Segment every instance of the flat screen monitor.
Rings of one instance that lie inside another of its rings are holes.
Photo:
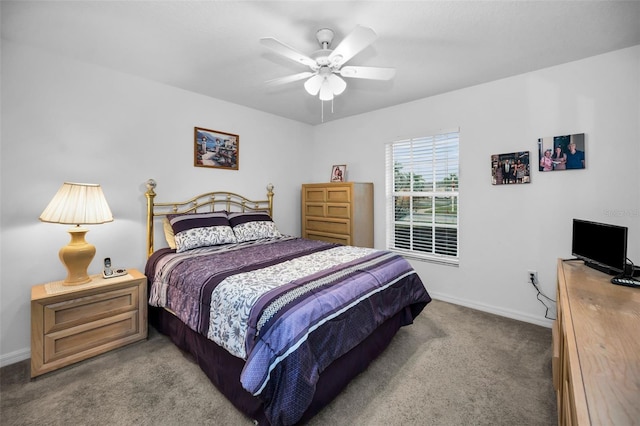
[[[586,265],[611,275],[624,274],[627,256],[627,240],[628,228],[626,227],[577,219],[573,219],[572,250],[572,255],[584,261]]]

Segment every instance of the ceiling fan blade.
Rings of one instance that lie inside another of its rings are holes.
[[[328,57],[329,61],[337,67],[339,67],[368,46],[377,38],[376,33],[370,28],[362,26],[357,26],[352,32],[347,35]]]
[[[393,78],[395,74],[396,70],[393,68],[367,67],[357,66],[346,66],[337,71],[337,72],[344,77],[351,78],[371,79],[378,80],[389,80]]]
[[[285,84],[297,81],[313,76],[315,73],[308,71],[292,75],[279,78],[273,79],[266,81],[266,84],[270,86],[274,86],[278,85]]]
[[[310,94],[314,96],[317,95],[320,90],[322,84],[324,80],[324,78],[317,74],[308,80],[307,80],[304,85],[306,91]]]
[[[308,66],[312,68],[317,67],[316,61],[308,56],[281,42],[274,38],[268,37],[266,38],[261,38],[260,41],[262,45],[269,48],[275,52],[281,55],[294,61]]]

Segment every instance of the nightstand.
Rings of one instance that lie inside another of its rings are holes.
[[[147,278],[136,269],[130,269],[127,274],[119,277],[105,279],[100,275],[94,275],[89,283],[73,286],[63,286],[61,281],[34,286],[31,293],[31,378],[146,338],[147,334]]]

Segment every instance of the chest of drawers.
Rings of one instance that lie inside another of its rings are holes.
[[[338,183],[328,183],[306,184],[302,185],[302,237],[348,245],[367,247],[373,247],[373,183],[340,182]]]

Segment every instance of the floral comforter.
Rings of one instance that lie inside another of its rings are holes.
[[[407,261],[400,256],[389,252],[290,237],[272,239],[190,250],[180,254],[168,249],[159,250],[149,260],[147,272],[151,279],[149,304],[169,309],[192,329],[206,336],[246,362],[240,380],[245,389],[263,400],[266,414],[272,424],[293,424],[298,421],[312,400],[319,374],[332,362],[357,345],[382,323],[403,310],[407,311],[406,323],[410,323],[431,300],[420,279]]]

